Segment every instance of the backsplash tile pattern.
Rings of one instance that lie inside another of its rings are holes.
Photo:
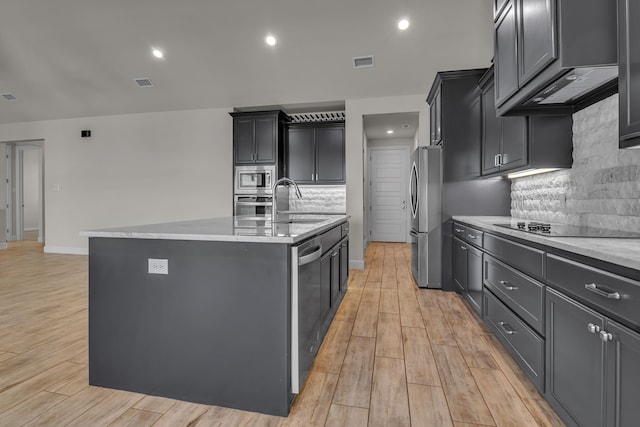
[[[522,218],[612,229],[623,229],[640,231],[640,150],[618,150],[618,95],[615,95],[574,114],[573,119],[573,165],[571,169],[512,180],[511,193],[511,216]]]
[[[292,211],[337,213],[346,213],[346,185],[320,186],[310,186],[300,185],[299,187],[303,198],[297,199],[291,186],[289,186],[289,209]]]

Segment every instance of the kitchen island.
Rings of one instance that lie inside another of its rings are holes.
[[[290,215],[278,217],[278,223],[232,217],[118,228],[83,232],[89,239],[89,382],[93,385],[125,390],[195,402],[285,416],[299,386],[297,379],[297,284],[293,284],[293,275],[297,279],[297,257],[293,257],[301,243],[318,236],[323,245],[337,246],[346,240],[343,232],[347,219],[346,215]],[[319,289],[314,296],[321,305]]]

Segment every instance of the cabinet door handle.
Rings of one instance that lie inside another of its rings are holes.
[[[587,328],[588,332],[594,334],[601,332],[600,331],[600,326],[596,325],[592,323],[588,323]]]
[[[600,335],[600,339],[604,342],[612,341],[613,339],[613,335],[603,330],[599,332]]]
[[[331,257],[336,257],[338,254],[338,252],[335,252],[331,254]]]
[[[506,334],[511,335],[516,333],[516,331],[512,329],[510,325],[506,322],[501,322],[498,322]]]
[[[466,251],[467,249],[467,247],[463,245],[460,246],[462,250]]]
[[[502,279],[499,283],[503,285],[506,289],[512,291],[512,290],[516,290],[519,288],[515,286],[513,286],[507,281],[503,280]]]
[[[458,233],[460,233],[464,232],[464,229],[461,229],[457,228],[454,230]]]
[[[477,236],[470,234],[468,234],[468,238],[472,239],[476,239],[477,237]]]
[[[594,283],[590,283],[592,284],[585,284],[585,289],[598,295],[609,299],[613,299],[617,300],[621,299],[621,296],[619,292],[608,292],[598,288],[596,284]]]

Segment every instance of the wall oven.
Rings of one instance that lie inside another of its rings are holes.
[[[246,194],[248,195],[234,195],[234,212],[235,216],[241,216],[247,219],[265,219],[264,216],[271,217],[273,206],[272,195],[258,195],[254,194],[252,195]]]
[[[274,165],[257,165],[253,166],[236,166],[234,173],[234,195],[237,196],[242,194],[257,195],[271,195],[272,191],[272,187],[276,174]]]

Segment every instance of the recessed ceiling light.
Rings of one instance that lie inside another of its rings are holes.
[[[409,21],[406,19],[401,19],[398,23],[398,28],[401,30],[406,30],[409,26]]]
[[[268,35],[265,39],[265,42],[270,46],[275,46],[277,42],[276,38],[272,35]]]
[[[385,132],[388,134],[393,134],[394,132],[394,131],[390,129]]]
[[[163,59],[164,57],[164,53],[160,50],[156,48],[155,47],[152,51],[153,56],[158,59]]]

